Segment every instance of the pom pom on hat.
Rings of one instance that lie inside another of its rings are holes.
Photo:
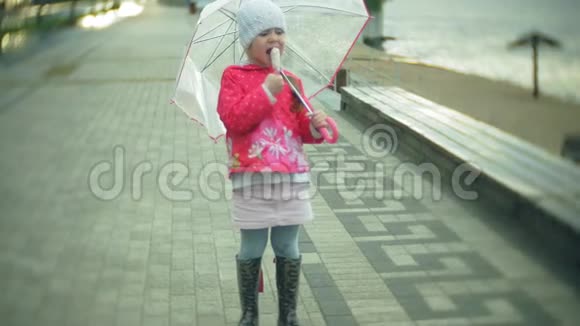
[[[254,38],[264,31],[273,28],[280,28],[286,31],[286,24],[283,12],[280,8],[270,0],[246,0],[242,2],[237,15],[237,20],[239,36],[239,41],[244,49],[248,49]]]

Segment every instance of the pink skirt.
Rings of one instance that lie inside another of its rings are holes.
[[[259,184],[234,190],[232,201],[232,219],[234,226],[240,229],[259,229],[277,226],[292,225],[303,224],[313,219],[312,209],[309,194],[309,183],[279,183],[277,184]]]

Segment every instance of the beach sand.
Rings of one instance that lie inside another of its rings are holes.
[[[461,73],[422,64],[409,62],[403,58],[392,57],[381,51],[357,44],[345,65],[352,73],[353,79],[357,76],[363,77],[371,83],[389,86],[397,86],[420,96],[498,128],[538,146],[553,154],[560,156],[565,136],[569,134],[580,134],[580,104],[569,103],[553,97],[541,95],[537,100],[532,97],[532,91],[509,83]]]

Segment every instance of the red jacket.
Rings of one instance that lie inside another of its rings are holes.
[[[289,86],[285,85],[280,93],[276,95],[277,102],[273,105],[262,86],[268,74],[273,72],[273,69],[250,64],[242,66],[230,66],[224,70],[218,102],[218,113],[226,128],[226,140],[228,148],[230,173],[245,172],[271,172],[294,173],[307,172],[309,168],[302,146],[303,143],[321,143],[323,138],[314,138],[311,132],[310,121],[306,110],[295,98]],[[287,75],[295,80],[299,90],[305,99],[302,83],[298,78],[289,72],[285,71]]]

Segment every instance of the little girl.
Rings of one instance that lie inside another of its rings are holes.
[[[296,311],[301,260],[298,244],[299,225],[313,219],[311,205],[308,198],[309,178],[309,166],[303,150],[303,143],[321,143],[323,139],[316,129],[326,127],[326,114],[317,110],[311,118],[279,73],[272,68],[270,53],[273,48],[278,48],[284,54],[286,25],[284,15],[280,8],[269,0],[245,0],[242,4],[237,15],[237,20],[240,42],[247,54],[248,62],[242,65],[230,66],[224,70],[218,102],[218,113],[227,130],[226,136],[229,158],[229,170],[233,188],[232,220],[235,226],[241,229],[241,248],[236,258],[242,315],[239,325],[258,325],[258,289],[261,260],[268,241],[268,233],[271,228],[271,244],[275,254],[279,312],[278,325],[298,325]],[[301,80],[289,72],[285,72],[305,98]]]

